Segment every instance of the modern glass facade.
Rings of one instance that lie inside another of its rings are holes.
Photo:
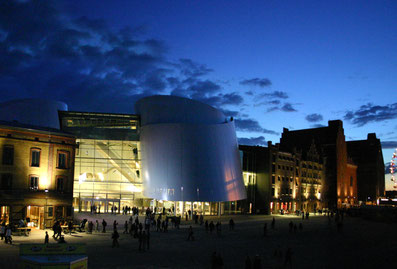
[[[123,207],[144,206],[142,191],[142,182],[140,178],[140,149],[139,142],[135,141],[88,139],[77,139],[78,147],[76,151],[75,164],[74,191],[74,205],[75,211],[91,211],[94,205],[97,212],[111,212],[116,206],[118,211]]]

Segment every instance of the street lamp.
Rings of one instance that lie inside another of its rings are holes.
[[[47,187],[45,190],[45,198],[46,204],[45,202],[44,217],[44,229],[46,229],[46,220],[47,218],[46,213],[48,216],[48,205],[47,207],[48,193],[49,191]]]

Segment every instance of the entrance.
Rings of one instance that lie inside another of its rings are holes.
[[[0,206],[0,221],[1,223],[5,222],[7,224],[9,223],[9,219],[10,207],[8,206]]]
[[[30,206],[30,204],[27,208],[26,217],[27,225],[30,227],[35,227],[41,229],[45,228],[44,227],[44,206]]]

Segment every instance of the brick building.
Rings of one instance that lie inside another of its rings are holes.
[[[14,122],[7,122],[1,121],[0,126],[0,197],[1,221],[12,222],[17,222],[21,219],[27,219],[31,226],[42,228],[51,226],[55,219],[67,219],[72,217],[73,182],[74,170],[75,138],[71,136],[54,129],[31,126]]]
[[[317,210],[323,208],[321,200],[321,192],[322,182],[324,178],[323,165],[318,154],[311,147],[309,152],[291,152],[281,151],[278,144],[274,145],[269,141],[267,147],[239,145],[242,156],[242,165],[245,185],[247,189],[246,213],[262,213],[279,212],[282,210],[288,212],[295,212],[296,210],[311,211]]]
[[[329,121],[328,126],[324,127],[291,131],[285,128],[284,128],[280,142],[280,149],[284,151],[310,152],[310,147],[314,147],[318,154],[323,157],[325,177],[324,177],[321,196],[326,208],[336,208],[338,205],[338,201],[344,198],[340,189],[348,181],[350,184],[350,177],[355,167],[348,167],[348,158],[343,125],[342,121],[338,120],[333,121]],[[357,195],[346,205],[351,205],[351,201],[355,205],[357,201]],[[353,184],[358,181],[353,180]],[[354,190],[356,187],[352,186]]]
[[[357,166],[357,184],[358,200],[362,202],[370,202],[375,203],[378,197],[385,195],[385,181],[384,174],[385,169],[381,145],[380,139],[377,138],[375,133],[369,133],[366,140],[348,141],[347,144],[347,150],[349,155]]]

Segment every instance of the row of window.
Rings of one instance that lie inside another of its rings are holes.
[[[280,181],[282,180],[284,183],[284,181],[288,181],[293,182],[293,178],[291,176],[290,178],[282,176],[283,177],[277,176],[279,182]],[[272,183],[275,184],[275,175],[272,175]]]
[[[12,188],[13,175],[8,173],[6,173],[1,175],[0,189],[3,190],[11,190]],[[56,179],[56,190],[60,192],[62,192],[66,191],[67,183],[67,177],[63,176],[57,176]],[[35,190],[39,190],[39,176],[37,175],[29,175],[28,178],[29,189],[35,191]]]
[[[2,162],[3,165],[13,165],[14,163],[14,147],[11,145],[4,145],[3,147]],[[70,167],[68,167],[69,159],[70,155],[68,151],[61,150],[57,150],[57,168],[62,169],[66,169]],[[41,152],[41,148],[31,148],[30,151],[30,167],[40,167]]]
[[[292,188],[278,188],[278,194],[285,195],[292,195]],[[272,187],[272,196],[275,196],[275,189],[276,188]]]

